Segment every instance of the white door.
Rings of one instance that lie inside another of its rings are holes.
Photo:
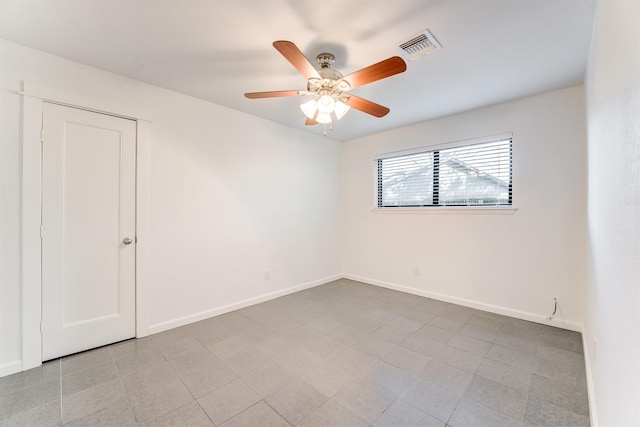
[[[130,338],[135,336],[135,207],[136,121],[48,103],[43,104],[42,184],[42,339],[43,361]]]

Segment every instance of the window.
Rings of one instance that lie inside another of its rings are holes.
[[[376,159],[377,177],[377,208],[412,207],[472,206],[512,206],[512,137],[508,137],[490,138],[446,145],[438,149],[424,149],[405,154],[393,154]]]

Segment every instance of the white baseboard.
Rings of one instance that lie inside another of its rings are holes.
[[[0,377],[2,377],[16,373],[22,371],[22,361],[18,360],[14,360],[16,361],[7,362],[7,363],[0,364]]]
[[[234,303],[214,308],[182,317],[159,323],[149,326],[149,334],[153,334],[189,324],[233,311],[270,300],[293,293],[321,285],[344,277],[340,274],[331,276],[305,283],[277,291],[261,295]]]
[[[377,280],[350,274],[343,274],[344,278],[369,284],[412,294],[481,310],[529,321],[574,331],[578,332],[582,332],[582,324],[577,322],[569,321],[558,319],[549,320],[546,316],[538,314],[516,310],[509,308],[442,294],[420,289]]]
[[[587,388],[589,408],[591,427],[599,427],[596,403],[595,398],[595,391],[591,366],[589,342],[589,335],[585,331],[583,326],[582,335],[583,351],[585,362],[585,371],[587,384]]]

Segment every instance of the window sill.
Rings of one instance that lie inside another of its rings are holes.
[[[409,207],[387,208],[373,208],[370,210],[374,213],[379,213],[383,214],[392,213],[415,214],[449,214],[472,215],[484,214],[487,215],[512,215],[519,209],[512,206],[480,206],[468,207],[464,206],[452,207]]]

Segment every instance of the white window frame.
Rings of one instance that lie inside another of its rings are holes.
[[[460,140],[441,144],[385,153],[375,156],[373,160],[373,206],[371,211],[375,213],[400,213],[409,214],[413,213],[424,214],[486,214],[509,215],[514,213],[519,209],[514,205],[515,200],[513,196],[511,205],[464,206],[427,206],[405,207],[378,207],[378,170],[377,166],[378,160],[432,151],[436,151],[470,145],[486,143],[507,139],[512,139],[513,145],[513,134],[512,132],[465,140]]]

